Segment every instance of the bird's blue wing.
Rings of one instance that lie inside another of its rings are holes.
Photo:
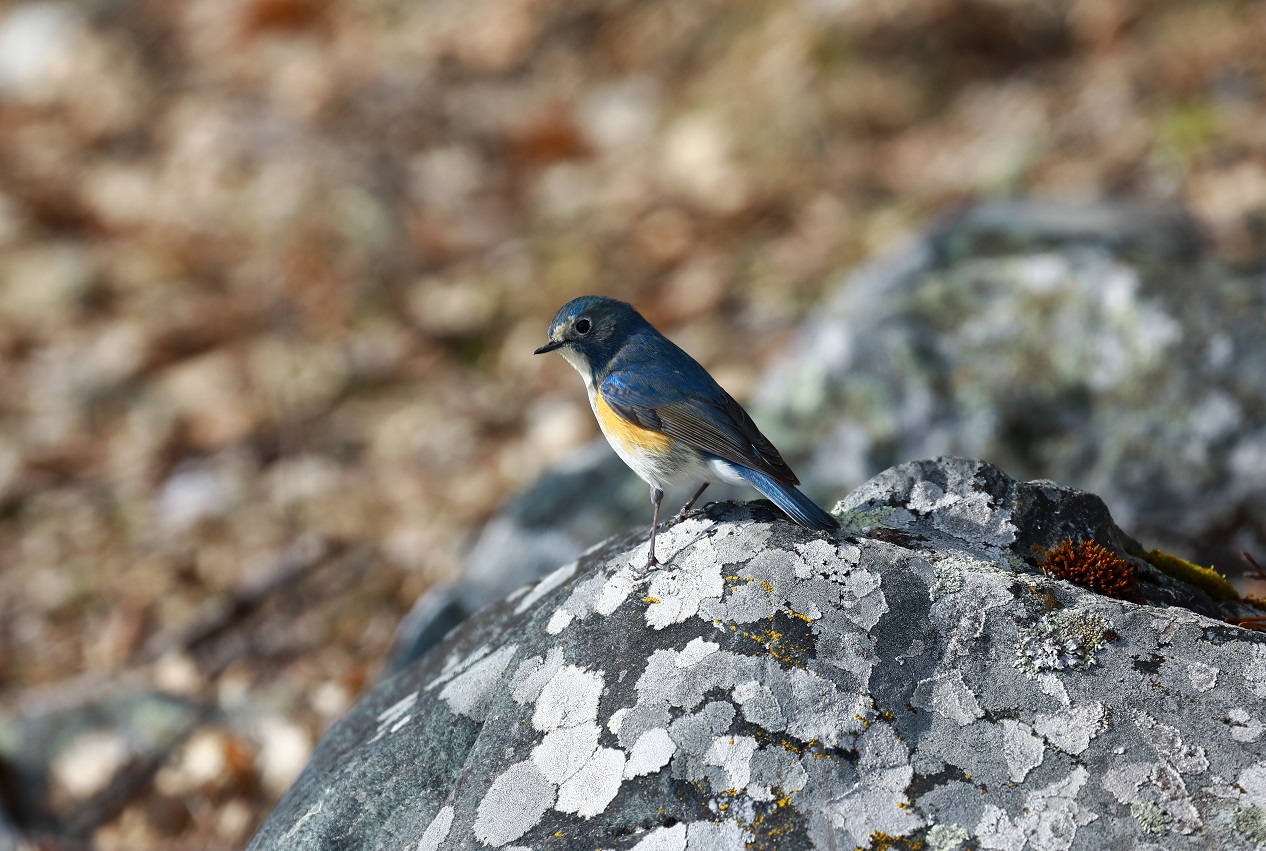
[[[653,382],[626,369],[609,373],[600,384],[598,390],[606,404],[626,421],[673,437],[698,450],[762,472],[783,483],[798,484],[798,480],[772,443],[761,433],[745,410],[709,376],[657,375]],[[689,377],[691,389],[684,387]]]

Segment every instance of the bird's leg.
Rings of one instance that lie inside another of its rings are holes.
[[[652,486],[651,493],[651,499],[653,506],[653,519],[650,534],[648,560],[646,566],[648,568],[659,564],[655,554],[655,541],[658,524],[658,519],[660,508],[664,493],[661,489]]]
[[[690,510],[710,483],[705,481],[698,489],[690,499],[674,517],[669,521],[670,525],[675,524],[685,518]]]

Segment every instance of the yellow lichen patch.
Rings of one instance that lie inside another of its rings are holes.
[[[922,851],[924,846],[921,840],[895,836],[875,829],[870,835],[868,846],[864,847],[859,846],[855,851],[893,851],[893,849],[902,849],[902,851]]]
[[[769,593],[774,593],[774,586],[767,581],[761,580],[760,585]]]
[[[1125,559],[1108,549],[1092,541],[1088,541],[1077,544],[1069,539],[1043,554],[1037,563],[1044,573],[1073,582],[1097,593],[1124,600],[1139,601],[1134,567]]]
[[[797,612],[789,607],[786,612],[793,617],[797,618],[807,623],[811,623],[815,620],[807,615]]]
[[[1139,554],[1142,558],[1167,575],[1200,588],[1217,600],[1238,600],[1240,595],[1224,576],[1211,568],[1203,567],[1158,549]]]
[[[644,597],[643,602],[650,604],[656,604],[661,603],[661,599],[651,596]]]
[[[780,745],[789,752],[798,755],[802,754],[804,752],[804,748],[797,744],[786,739],[780,740]]]

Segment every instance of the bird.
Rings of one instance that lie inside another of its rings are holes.
[[[557,351],[583,378],[591,406],[601,430],[614,451],[649,486],[653,512],[646,568],[660,564],[654,550],[662,499],[667,485],[702,483],[671,523],[682,520],[711,483],[745,484],[755,488],[801,526],[824,531],[840,528],[837,520],[797,489],[799,479],[741,405],[692,357],[660,333],[632,305],[610,297],[593,295],[574,298],[560,308],[548,328],[549,341],[535,350],[536,355]]]

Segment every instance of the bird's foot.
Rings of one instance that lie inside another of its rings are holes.
[[[695,513],[693,509],[684,509],[676,514],[668,521],[667,525],[672,526],[677,524],[686,519],[693,513]]]

